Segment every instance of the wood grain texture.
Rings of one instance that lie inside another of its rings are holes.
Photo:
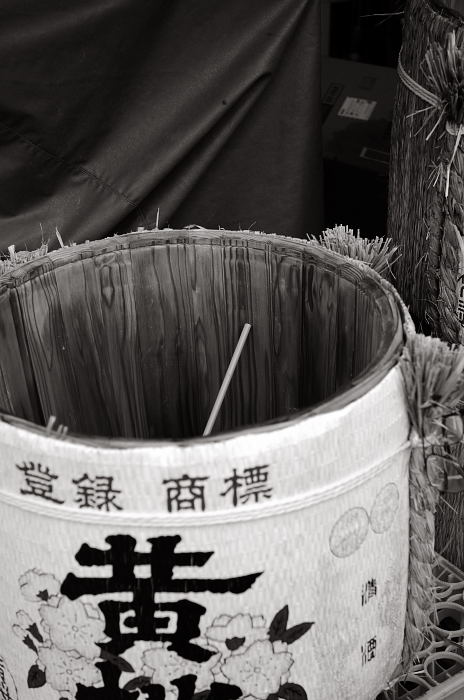
[[[275,367],[275,358],[268,340],[272,337],[272,328],[274,312],[274,306],[272,292],[271,247],[264,241],[260,246],[255,243],[247,245],[243,252],[246,262],[244,279],[236,278],[236,284],[242,286],[247,293],[246,302],[246,312],[239,318],[233,332],[240,333],[245,322],[249,322],[252,326],[248,339],[241,357],[242,369],[237,375],[235,384],[241,383],[241,393],[248,397],[248,404],[242,419],[249,425],[268,421],[276,412],[276,401],[274,375]],[[247,371],[243,371],[244,366]]]
[[[224,274],[225,296],[227,303],[227,310],[224,315],[227,331],[227,362],[231,358],[242,329],[246,322],[250,323],[252,327],[248,341],[244,348],[236,371],[231,381],[230,386],[223,405],[223,423],[226,427],[246,424],[250,421],[254,410],[247,398],[252,395],[257,398],[258,387],[255,375],[252,368],[252,354],[251,349],[259,335],[256,316],[253,312],[252,301],[250,297],[250,267],[247,247],[240,244],[228,246],[224,252]]]
[[[133,271],[130,256],[124,251],[113,251],[94,258],[99,284],[102,325],[103,329],[102,342],[103,362],[107,362],[113,395],[112,412],[117,418],[117,435],[141,438],[147,436],[147,430],[140,363],[140,351],[135,304]]]
[[[201,434],[245,322],[253,326],[214,428],[216,434],[277,420],[298,420],[304,415],[343,405],[376,382],[398,358],[402,344],[401,316],[396,303],[375,275],[340,256],[300,241],[249,233],[197,230],[141,232],[65,249],[25,265],[0,279],[0,363],[0,408],[21,418],[44,424],[52,413],[73,432],[89,436],[104,445],[104,439],[190,440]]]
[[[71,350],[73,367],[78,383],[82,406],[85,406],[85,413],[79,417],[79,426],[74,429],[86,434],[93,432],[100,435],[117,435],[119,430],[117,412],[113,409],[115,400],[109,364],[105,359],[104,329],[98,275],[93,259],[83,259],[71,264],[55,268],[55,276],[68,346]]]
[[[373,335],[375,316],[378,312],[371,298],[364,292],[358,288],[354,318],[355,329],[356,347],[353,370],[355,375],[358,374],[364,370],[367,362],[371,357],[372,346],[374,341]]]
[[[340,275],[338,276],[338,289],[336,317],[337,335],[335,367],[335,382],[338,389],[347,386],[353,378],[355,372],[354,365],[355,357],[358,350],[356,343],[356,331],[355,322],[357,310],[357,300],[359,293],[354,283]]]
[[[277,249],[270,259],[272,292],[272,328],[271,332],[273,360],[274,408],[274,416],[284,416],[292,413],[301,408],[301,374],[302,358],[306,353],[302,349],[303,323],[302,325],[303,309],[302,282],[303,276],[301,256],[289,255],[283,245],[281,250]]]
[[[336,388],[337,310],[338,288],[338,275],[329,269],[311,264],[306,264],[303,273],[305,302],[303,312],[303,354],[305,366],[303,373],[306,389],[304,397],[306,405],[318,403],[334,393]]]
[[[80,400],[79,387],[74,372],[74,357],[68,345],[60,304],[54,269],[48,265],[42,273],[16,287],[16,291],[24,328],[24,335],[29,352],[33,369],[33,375],[45,423],[52,414],[57,418],[58,422],[66,425],[79,426],[81,416],[86,409]]]
[[[25,342],[22,323],[17,321],[15,314],[16,305],[14,302],[15,290],[8,290],[0,296],[0,402],[2,410],[18,415],[35,422],[42,422],[42,415],[39,403],[28,350]]]
[[[193,316],[191,299],[188,293],[189,284],[187,275],[188,267],[186,259],[187,252],[184,246],[169,246],[160,244],[150,250],[134,248],[131,252],[134,275],[137,282],[135,289],[135,298],[139,330],[142,383],[147,416],[148,436],[153,438],[186,436],[194,434],[194,404],[190,397],[194,393],[191,386],[194,361],[191,354],[193,347]]]
[[[229,343],[228,338],[228,327],[225,321],[228,316],[228,308],[224,284],[224,258],[223,247],[215,241],[205,241],[201,247],[193,246],[187,248],[189,268],[189,276],[191,300],[193,337],[192,342],[194,365],[191,370],[196,388],[195,394],[196,410],[192,413],[195,419],[194,434],[202,434],[228,366]],[[213,430],[218,431],[226,424],[222,410]]]

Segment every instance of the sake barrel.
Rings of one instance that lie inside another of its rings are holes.
[[[59,250],[21,266],[0,278],[0,472],[0,654],[4,697],[22,700],[127,700],[146,698],[170,700],[266,700],[285,699],[370,700],[386,685],[401,657],[407,593],[408,553],[408,424],[399,361],[404,341],[404,316],[392,288],[368,267],[307,242],[248,232],[163,230],[138,232]],[[211,437],[201,436],[244,323],[252,327]]]

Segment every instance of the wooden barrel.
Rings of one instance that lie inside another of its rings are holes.
[[[168,230],[140,232],[63,249],[21,266],[0,278],[0,472],[0,582],[0,657],[20,700],[130,700],[141,697],[269,700],[274,697],[370,700],[386,685],[400,659],[404,634],[408,564],[408,422],[399,360],[404,344],[403,311],[390,286],[366,266],[306,242],[246,232]],[[252,327],[212,437],[200,437],[244,323]]]

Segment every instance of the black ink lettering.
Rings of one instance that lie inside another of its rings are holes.
[[[54,481],[58,479],[57,475],[52,473],[50,469],[40,463],[28,462],[30,463],[23,462],[22,465],[16,465],[17,469],[24,473],[26,488],[21,488],[19,492],[23,495],[31,495],[59,504],[64,504],[63,500],[58,499],[53,496]]]
[[[263,572],[231,578],[217,579],[174,578],[174,567],[204,567],[214,552],[176,552],[176,547],[181,541],[180,536],[167,536],[149,539],[151,550],[147,552],[137,552],[135,539],[127,535],[116,535],[106,538],[109,549],[97,549],[84,544],[77,553],[76,559],[79,564],[86,567],[112,566],[112,574],[109,578],[95,577],[81,578],[69,573],[61,588],[62,594],[73,600],[85,595],[104,595],[108,597],[112,594],[124,592],[131,594],[132,601],[104,600],[98,604],[106,620],[105,633],[111,640],[101,644],[103,658],[106,652],[114,658],[122,654],[140,640],[164,642],[181,657],[199,663],[206,662],[214,653],[191,641],[200,636],[200,620],[206,610],[202,605],[184,598],[187,593],[240,594],[249,589]],[[120,669],[109,660],[97,665],[103,674],[104,688],[80,688],[76,700],[131,700],[138,697],[133,691],[119,690]],[[235,696],[233,687],[216,684],[208,697],[212,700],[233,700],[241,694]],[[184,594],[179,600],[171,602],[159,602],[156,595],[164,592]],[[144,686],[142,691],[155,700],[162,697],[159,687]],[[135,566],[148,565],[150,569],[150,577],[136,577]],[[173,613],[177,621],[175,630],[168,629]],[[190,686],[184,681],[186,690],[182,691],[187,699]]]
[[[117,510],[122,510],[122,508],[116,501],[117,496],[122,492],[113,487],[113,477],[101,476],[97,476],[93,479],[88,476],[88,474],[84,474],[80,479],[72,480],[77,487],[77,492],[75,501],[80,508],[88,508],[109,511],[112,509]]]
[[[163,480],[163,484],[167,486],[167,507],[169,512],[189,510],[193,511],[198,510],[205,511],[206,506],[205,497],[205,488],[204,484],[208,479],[208,477],[196,477],[192,478],[185,474],[180,478]]]
[[[269,476],[269,465],[262,465],[244,469],[241,475],[234,468],[231,477],[224,479],[224,483],[228,486],[225,491],[220,494],[223,497],[231,495],[233,507],[236,507],[240,503],[247,504],[251,499],[254,503],[258,503],[265,499],[270,499],[272,496],[272,487],[268,484]]]

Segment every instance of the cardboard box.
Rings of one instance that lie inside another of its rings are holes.
[[[323,146],[325,158],[342,161],[348,164],[385,175],[388,171],[391,126],[397,79],[396,71],[390,68],[330,58],[323,60],[322,75]]]

